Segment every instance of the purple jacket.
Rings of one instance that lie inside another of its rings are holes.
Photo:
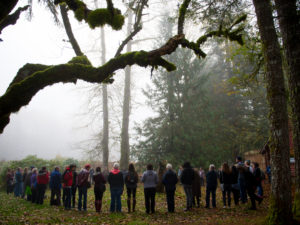
[[[33,173],[31,177],[31,187],[33,188],[34,187],[35,188],[37,184],[37,174],[35,173]]]

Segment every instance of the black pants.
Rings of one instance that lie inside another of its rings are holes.
[[[127,188],[127,198],[130,199],[131,199],[131,194],[133,197],[133,199],[136,199],[136,188]]]
[[[144,188],[145,204],[146,209],[146,213],[150,213],[150,209],[151,207],[151,212],[154,213],[155,211],[155,200],[156,188]]]
[[[64,188],[65,192],[65,199],[64,203],[65,209],[71,209],[71,200],[72,192],[71,187],[66,187]]]
[[[50,205],[56,205],[60,206],[61,202],[61,192],[60,188],[56,189],[51,189],[51,192]]]
[[[95,201],[102,200],[103,196],[103,192],[99,189],[101,188],[94,188]]]
[[[175,190],[167,190],[166,193],[167,200],[168,212],[174,212],[175,204],[174,198],[175,192]]]
[[[32,203],[36,203],[37,195],[37,191],[36,187],[32,187],[31,190],[32,193],[31,200]]]
[[[37,184],[37,190],[36,203],[39,204],[43,204],[44,197],[46,189],[46,184]]]
[[[236,189],[232,188],[233,198],[234,196],[234,201],[235,205],[239,205],[240,190],[238,189]]]
[[[209,207],[210,203],[210,192],[212,195],[212,206],[215,207],[216,207],[216,188],[206,188],[206,207]]]
[[[260,201],[262,199],[258,197],[255,193],[256,188],[252,187],[247,187],[247,192],[250,198],[252,206],[252,208],[256,209],[256,201]]]
[[[76,202],[76,194],[77,186],[72,186],[72,208],[75,208]]]

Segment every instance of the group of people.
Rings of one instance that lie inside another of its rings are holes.
[[[103,195],[106,190],[106,183],[109,183],[111,197],[110,212],[122,212],[121,196],[126,185],[127,195],[127,206],[128,212],[134,212],[136,207],[136,192],[139,180],[143,183],[144,191],[146,213],[155,213],[155,202],[156,188],[159,181],[157,173],[153,170],[153,166],[149,163],[146,170],[142,175],[140,180],[133,163],[130,164],[126,172],[120,171],[118,163],[114,163],[113,168],[109,173],[104,175],[98,166],[91,175],[91,168],[90,164],[86,164],[79,172],[76,172],[76,165],[72,164],[66,168],[62,174],[59,167],[55,167],[50,175],[45,166],[39,171],[33,167],[29,169],[25,168],[23,174],[20,167],[15,172],[8,170],[7,175],[7,193],[10,194],[14,188],[15,196],[25,198],[33,203],[39,204],[43,204],[46,188],[48,184],[51,191],[50,205],[61,205],[61,200],[66,210],[75,208],[76,193],[78,189],[78,200],[77,207],[79,211],[87,211],[87,196],[88,190],[94,183],[95,207],[96,212],[101,212]],[[168,210],[172,214],[175,210],[175,196],[176,188],[178,181],[182,185],[186,196],[186,206],[185,211],[189,211],[194,207],[200,207],[201,187],[206,179],[206,208],[210,208],[210,194],[211,196],[212,207],[216,207],[216,192],[219,180],[220,186],[222,191],[224,207],[231,207],[231,192],[233,195],[235,205],[239,205],[239,201],[246,204],[248,195],[251,201],[251,209],[256,209],[256,200],[260,203],[263,199],[263,191],[261,183],[263,178],[262,173],[257,163],[250,164],[250,160],[243,163],[240,157],[237,157],[237,163],[231,167],[225,162],[219,171],[216,170],[214,165],[210,165],[209,172],[205,174],[202,169],[198,170],[193,168],[189,162],[184,163],[183,167],[180,171],[179,176],[174,172],[171,164],[167,164],[166,169],[161,181],[165,187]],[[61,188],[63,191],[63,195],[61,199]]]

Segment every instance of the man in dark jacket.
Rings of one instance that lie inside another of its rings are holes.
[[[72,188],[71,187],[72,191],[72,208],[75,208],[76,202],[75,203],[76,198],[77,184],[77,177],[76,166],[75,164],[71,164],[70,167],[70,168],[72,172],[73,177]]]
[[[51,190],[50,206],[51,205],[56,205],[60,206],[61,202],[61,178],[62,180],[61,174],[59,171],[59,167],[55,167],[54,171],[51,173],[50,177],[50,181],[49,186]],[[56,200],[55,198],[56,196]]]
[[[262,201],[264,199],[260,197],[255,194],[255,191],[257,187],[257,182],[253,174],[248,167],[245,172],[246,189],[251,201],[251,207],[248,209],[252,210],[256,210],[256,201],[260,202],[259,203],[259,205]]]
[[[172,213],[174,212],[175,204],[174,198],[176,187],[176,185],[178,181],[178,179],[175,172],[172,170],[172,166],[171,164],[167,164],[166,169],[167,167],[167,171],[163,176],[162,182],[165,186],[167,201],[168,208],[168,212]]]
[[[215,209],[216,207],[216,196],[217,182],[218,176],[216,172],[215,171],[215,167],[212,163],[209,168],[209,171],[206,175],[206,208],[209,208],[210,202],[210,192],[212,195],[212,205]]]
[[[81,211],[82,207],[85,212],[87,209],[87,190],[90,186],[89,179],[89,175],[90,175],[89,171],[91,167],[89,164],[86,164],[84,170],[83,168],[79,174],[78,173],[77,180],[79,194],[78,205],[78,210]],[[82,196],[83,198],[83,205],[82,202]],[[72,187],[72,184],[71,185]]]
[[[113,168],[114,169],[110,171],[108,178],[108,182],[110,185],[111,199],[110,212],[116,212],[114,211],[121,212],[121,196],[123,192],[124,186],[124,181],[123,174],[119,169],[119,165],[118,163],[114,163]]]
[[[195,176],[194,171],[189,162],[185,162],[183,166],[183,170],[181,175],[180,180],[183,186],[186,196],[186,207],[185,211],[187,211],[191,209],[192,207],[193,196],[192,189],[192,184]]]

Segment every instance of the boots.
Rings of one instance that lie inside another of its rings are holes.
[[[95,201],[95,206],[96,212],[99,212],[98,200]]]
[[[133,204],[132,211],[135,212],[136,200],[137,199],[133,199]]]
[[[131,211],[131,200],[129,198],[127,201],[128,213],[132,212]]]
[[[96,200],[95,202],[95,206],[96,212],[99,212],[97,213],[101,212],[102,205],[102,201],[100,200]]]

